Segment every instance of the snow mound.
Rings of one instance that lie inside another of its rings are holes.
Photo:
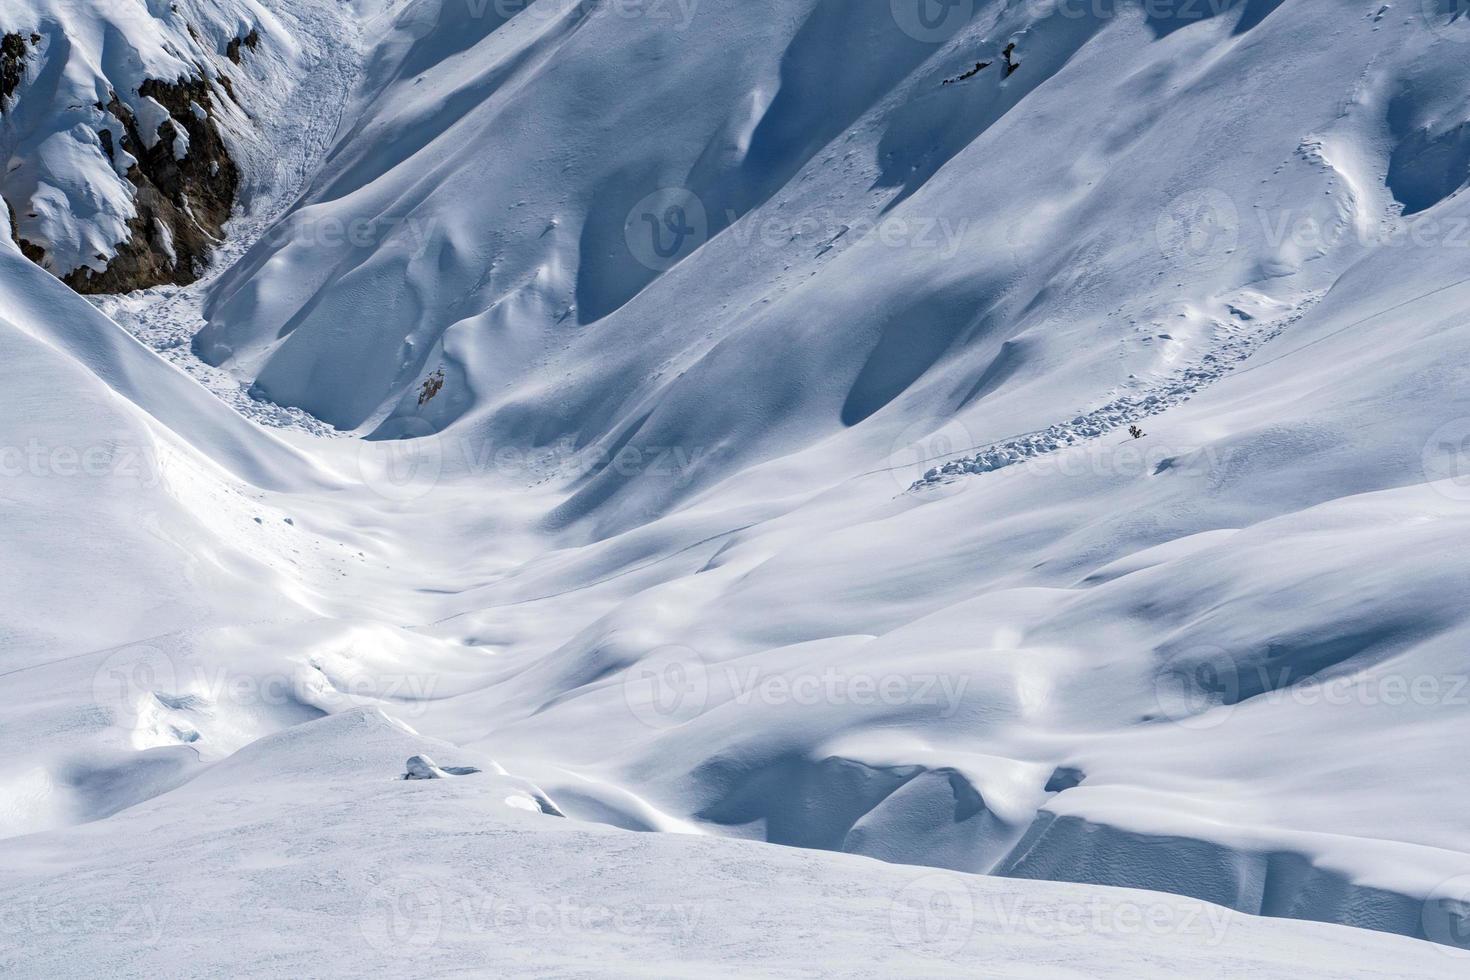
[[[5,969],[34,977],[73,976],[78,964],[119,977],[268,969],[337,977],[371,972],[612,974],[719,973],[781,977],[837,972],[854,975],[1138,977],[1161,961],[1190,975],[1226,970],[1264,977],[1451,977],[1457,964],[1429,946],[1386,935],[1252,918],[1201,902],[1144,892],[980,878],[697,836],[632,834],[532,815],[503,802],[497,776],[424,782],[405,793],[403,783],[384,779],[379,763],[429,744],[380,714],[364,711],[311,723],[260,742],[179,789],[103,821],[45,837],[0,841],[0,854],[10,871],[0,883],[0,902],[26,904],[28,929],[43,930],[45,941],[0,949]],[[145,893],[133,887],[138,868],[149,869]],[[86,914],[88,929],[66,928],[76,914]]]

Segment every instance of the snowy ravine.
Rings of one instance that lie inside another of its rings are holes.
[[[251,397],[248,386],[226,372],[201,362],[193,353],[190,340],[205,323],[202,307],[212,283],[264,237],[306,189],[336,137],[352,86],[362,68],[361,24],[341,8],[303,3],[282,9],[281,17],[309,67],[290,88],[282,103],[253,119],[254,126],[241,135],[249,142],[241,154],[254,165],[245,168],[247,182],[241,208],[227,227],[227,236],[212,253],[210,265],[198,281],[187,286],[166,286],[90,298],[103,313],[194,378],[245,416],[266,426],[301,429],[323,437],[335,431],[304,412]]]
[[[1460,765],[1470,703],[1470,23],[1447,3],[702,0],[17,0],[0,11],[0,975],[1462,976],[1470,953],[1470,797]],[[129,93],[145,76],[197,76],[238,175],[237,202],[206,267],[143,291],[83,297],[58,280],[121,256],[146,193],[97,129],[133,118],[161,183],[186,121]]]

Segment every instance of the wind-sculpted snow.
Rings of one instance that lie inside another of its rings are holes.
[[[74,975],[79,967],[114,977],[283,971],[318,975],[431,974],[843,976],[1137,976],[1165,957],[1174,969],[1197,974],[1226,969],[1259,977],[1451,977],[1455,964],[1422,943],[1325,926],[1300,927],[1246,917],[1194,900],[1126,890],[990,880],[695,836],[633,835],[557,819],[530,805],[526,781],[501,772],[445,780],[401,781],[387,775],[404,753],[438,746],[376,711],[354,711],[266,738],[172,792],[99,823],[44,837],[0,842],[8,867],[0,898],[37,942],[0,950],[6,972],[33,976]],[[147,869],[142,881],[123,869]]]
[[[228,909],[266,909],[240,926],[252,971],[351,972],[354,961],[412,971],[646,972],[673,960],[752,973],[1160,974],[1455,975],[1465,951],[1470,869],[1461,751],[1469,689],[1470,499],[1470,202],[1463,151],[1470,27],[1451,5],[893,3],[826,0],[490,4],[427,0],[356,8],[262,0],[261,47],[236,52],[282,111],[257,121],[240,169],[249,189],[216,267],[195,285],[83,302],[0,239],[0,372],[13,408],[0,429],[0,516],[8,530],[0,728],[22,736],[0,765],[0,832],[21,873],[5,894],[105,910],[142,863],[165,867],[159,894],[178,919],[143,948],[23,934],[43,976],[88,956],[136,972],[235,968],[200,882]],[[487,888],[516,911],[563,892],[574,907],[694,906],[713,919],[679,934],[576,928],[539,943],[476,918]],[[1119,932],[1110,913],[1057,942],[1069,902],[1144,887],[1159,917],[1195,907],[1194,926]],[[119,482],[107,464],[132,446],[153,478]],[[983,902],[1042,900],[1035,929]],[[262,62],[280,47],[299,46],[299,76]],[[1238,913],[1351,925],[1390,937]]]

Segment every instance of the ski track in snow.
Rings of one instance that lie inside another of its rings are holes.
[[[362,69],[364,54],[360,28],[350,15],[326,19],[314,5],[276,12],[294,17],[296,38],[310,43],[318,60],[316,69],[306,73],[286,106],[256,135],[256,143],[268,148],[274,163],[273,171],[249,188],[254,198],[248,211],[238,208],[203,277],[187,287],[163,286],[122,295],[86,296],[102,312],[245,417],[263,426],[302,431],[318,437],[339,437],[345,434],[298,408],[279,405],[253,397],[248,386],[225,369],[209,365],[194,355],[192,339],[206,321],[202,310],[210,287],[257,243],[306,191],[333,143],[354,84]]]

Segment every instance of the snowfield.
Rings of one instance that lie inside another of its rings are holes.
[[[1461,762],[1470,709],[1470,82],[1470,22],[1453,3],[827,0],[153,2],[20,0],[0,10],[0,34],[23,39],[4,118],[0,264],[0,733],[0,972],[15,976],[474,975],[1462,976],[1470,951],[1470,799]],[[138,90],[181,73],[235,93],[210,103],[239,180],[234,215],[192,275],[128,294],[82,297],[56,278],[131,254],[142,187],[103,148],[110,92],[151,139],[186,131]]]
[[[273,975],[608,976],[842,976],[1135,977],[1166,967],[1172,975],[1287,977],[1452,977],[1457,966],[1425,943],[1338,927],[1257,919],[1196,901],[1151,893],[973,877],[705,837],[630,834],[527,812],[525,789],[507,776],[411,783],[387,778],[404,755],[427,744],[376,709],[357,709],[262,739],[183,788],[104,821],[41,837],[0,842],[9,873],[0,887],[10,935],[23,930],[32,941],[0,958],[8,975],[198,976]]]

